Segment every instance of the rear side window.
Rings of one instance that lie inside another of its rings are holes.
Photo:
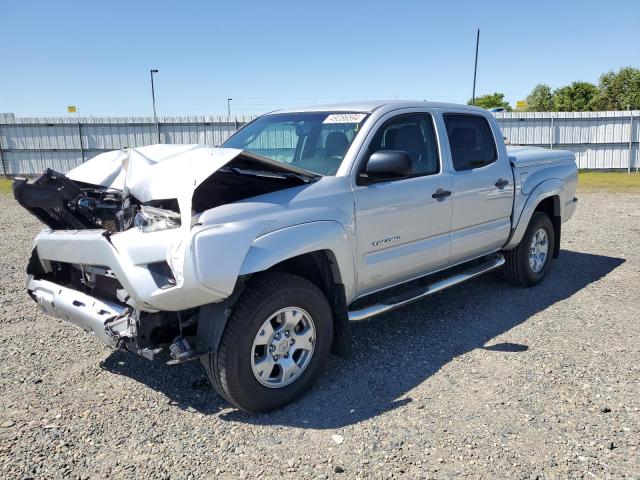
[[[480,115],[457,114],[443,114],[451,149],[453,164],[456,171],[461,171],[485,166],[497,161],[497,152],[493,136],[489,125],[486,119]]]

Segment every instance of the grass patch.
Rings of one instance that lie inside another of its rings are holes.
[[[587,171],[579,173],[578,188],[582,190],[610,190],[630,192],[640,193],[640,174],[621,172],[603,172]]]
[[[7,179],[0,178],[0,193],[6,194],[7,193],[12,193],[12,191],[11,180]]]

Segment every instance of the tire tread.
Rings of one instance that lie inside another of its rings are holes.
[[[302,288],[310,290],[327,301],[320,289],[311,281],[292,274],[279,272],[271,272],[258,275],[252,279],[247,289],[237,302],[232,313],[227,322],[216,354],[211,354],[206,365],[206,371],[214,388],[223,398],[236,407],[244,408],[238,401],[239,395],[237,380],[229,373],[228,363],[236,345],[234,339],[241,335],[245,324],[244,318],[250,314],[257,304],[264,300],[265,296],[287,288]]]
[[[555,240],[553,228],[548,229],[550,241],[548,261],[544,274],[539,280],[533,281],[530,277],[529,272],[529,246],[533,230],[542,223],[548,222],[548,225],[552,227],[551,219],[543,212],[537,211],[533,214],[521,241],[515,248],[503,252],[506,261],[503,270],[503,274],[508,282],[524,287],[529,287],[539,283],[547,272],[550,264],[553,260],[552,255]]]

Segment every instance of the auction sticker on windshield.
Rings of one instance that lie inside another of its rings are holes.
[[[323,124],[349,123],[358,123],[362,121],[366,116],[366,114],[358,113],[342,113],[340,114],[331,114],[327,116],[323,122]]]

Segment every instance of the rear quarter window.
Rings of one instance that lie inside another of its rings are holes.
[[[497,151],[493,135],[488,122],[483,116],[467,114],[448,113],[443,115],[449,141],[454,169],[460,171],[486,166],[497,160]]]

